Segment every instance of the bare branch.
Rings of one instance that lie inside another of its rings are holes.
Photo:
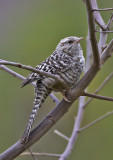
[[[62,100],[53,110],[48,116],[46,116],[44,120],[30,133],[29,140],[24,144],[21,143],[21,140],[20,140],[17,142],[11,147],[7,150],[1,154],[0,155],[0,159],[4,160],[8,159],[6,160],[11,160],[18,156],[20,154],[32,145],[44,135],[58,120],[66,113],[71,106],[72,105],[72,101],[71,103],[67,102],[64,100]]]
[[[95,33],[94,30],[95,32],[95,22],[92,10],[92,5],[90,0],[86,0],[85,2],[87,10],[88,22],[89,28],[89,32],[91,43],[92,48],[93,58],[94,64],[95,64],[98,69],[100,64],[100,59],[98,46]]]
[[[60,154],[56,154],[48,153],[37,153],[33,152],[34,157],[35,156],[40,156],[51,157],[55,158],[53,157],[60,157]],[[21,156],[31,155],[30,154],[29,152],[25,152],[20,155]]]
[[[111,115],[113,114],[113,111],[109,112],[102,116],[90,123],[83,127],[79,129],[79,133],[80,132],[90,127],[100,121],[104,119],[105,118],[106,118]]]
[[[113,98],[99,95],[94,94],[85,92],[84,90],[82,96],[86,96],[98,99],[103,100],[109,101],[113,101]]]
[[[30,148],[28,149],[30,154],[34,160],[38,160],[37,159]]]
[[[108,11],[113,10],[113,8],[109,8],[99,9],[94,9],[93,7],[92,11]]]
[[[19,74],[10,69],[3,65],[0,65],[0,69],[8,73],[14,77],[15,77],[21,80],[25,80],[26,78]],[[56,96],[52,93],[51,92],[50,96],[55,103],[58,104],[59,104],[60,101],[58,100]],[[35,88],[36,84],[33,82],[30,84],[33,85]]]
[[[0,65],[0,69],[8,73],[14,77],[15,77],[21,80],[25,80],[26,78],[17,73],[3,65]],[[30,83],[34,86],[35,86],[35,83]]]
[[[113,13],[111,13],[111,16],[109,20],[107,25],[106,26],[106,30],[110,30],[111,26],[113,22]]]
[[[59,159],[60,160],[66,160],[69,156],[75,143],[76,138],[77,140],[78,135],[79,131],[78,133],[80,126],[83,115],[84,112],[82,107],[79,107],[78,113],[77,114],[76,123],[75,123],[73,131],[70,139],[66,148],[64,152]]]
[[[96,89],[94,93],[96,94],[108,83],[113,76],[113,72],[111,73],[110,73],[106,79],[104,81],[99,87],[99,88]]]
[[[54,134],[55,133],[64,139],[68,141],[69,141],[69,138],[57,130],[54,130]]]
[[[110,57],[113,51],[113,39],[112,39],[105,50],[103,52],[101,56],[101,62],[100,60],[101,67],[103,65],[106,60]]]
[[[3,60],[0,60],[0,66],[1,64],[4,65],[8,65],[17,67],[23,69],[31,71],[39,74],[45,76],[52,78],[56,80],[67,88],[68,88],[68,86],[60,77],[55,75],[48,72],[41,71],[34,68],[33,67],[24,65],[19,63],[11,62]]]
[[[99,87],[99,88],[96,89],[94,93],[96,94],[100,92],[98,91],[102,91],[101,90],[110,80],[113,76],[113,71],[104,81]],[[92,98],[89,98],[85,103],[83,106],[84,108],[91,102]]]
[[[95,11],[93,14],[94,14],[94,17],[96,22],[102,30],[106,30],[106,26],[104,21],[100,14],[100,13]],[[92,6],[93,7],[92,9],[93,11],[93,8],[97,9],[98,9],[98,6],[96,0],[91,0]]]
[[[95,32],[104,33],[113,33],[113,31],[103,31],[95,30]]]

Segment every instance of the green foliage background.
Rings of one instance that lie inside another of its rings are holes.
[[[6,60],[18,62],[35,67],[38,64],[51,54],[54,50],[58,42],[63,38],[69,36],[81,36],[85,37],[81,43],[85,56],[86,44],[85,39],[87,35],[87,15],[85,6],[83,2],[79,0],[31,0],[0,0],[0,58]],[[34,91],[33,87],[29,85],[21,90],[20,86],[21,82],[17,79],[0,70],[0,141],[0,153],[8,148],[21,138],[23,132],[33,105],[34,95]],[[80,133],[74,149],[69,159],[70,160],[104,160],[113,158],[113,116],[108,117],[95,125]],[[65,116],[42,138],[32,148],[33,151],[38,152],[61,153],[63,152],[67,143],[64,139],[53,133],[54,129],[57,129],[66,135],[70,137],[73,126],[75,117],[77,113],[77,101]],[[94,120],[100,116],[112,110],[112,102],[107,102],[98,100],[94,100],[86,108],[82,126]],[[107,61],[105,65],[90,85],[89,90],[91,93],[98,87],[109,73],[113,71],[113,57]],[[46,102],[39,111],[35,122],[35,126],[52,110],[55,105],[49,97]],[[113,80],[111,80],[107,86],[99,93],[108,96],[113,96]],[[98,4],[100,8],[112,7],[112,0],[105,1],[101,0],[98,0]],[[29,75],[28,71],[23,70],[12,67],[10,68],[25,76]],[[110,16],[110,12],[101,13],[106,23]],[[37,157],[40,160],[49,160],[54,158]],[[33,159],[30,157],[26,157],[20,158],[19,156],[18,160]],[[58,93],[57,97],[61,100],[62,95]],[[108,37],[108,42],[112,38],[112,34]]]

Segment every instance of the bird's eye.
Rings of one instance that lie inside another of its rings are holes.
[[[74,42],[71,40],[67,43],[72,44]]]

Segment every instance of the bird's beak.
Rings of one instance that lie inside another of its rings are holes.
[[[79,37],[81,38],[77,38],[79,39],[74,42],[76,44],[80,42],[84,37]]]

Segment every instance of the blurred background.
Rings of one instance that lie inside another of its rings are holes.
[[[78,0],[29,0],[0,0],[0,59],[17,62],[34,67],[41,62],[53,52],[60,39],[69,36],[85,37],[81,44],[84,51],[84,55],[86,55],[86,43],[85,39],[87,35],[87,17],[85,5],[82,1]],[[29,115],[33,106],[34,96],[34,87],[29,85],[24,88],[21,88],[21,81],[5,72],[0,69],[0,153],[8,148],[21,138],[22,135],[28,120]],[[104,160],[113,158],[113,115],[112,115],[80,133],[74,149],[69,159],[70,160]],[[63,139],[54,133],[54,129],[56,129],[70,137],[73,127],[75,116],[76,118],[78,101],[73,105],[65,116],[44,136],[35,144],[32,147],[32,151],[38,152],[61,153],[63,152],[66,146],[67,142]],[[82,125],[83,126],[94,120],[107,112],[113,110],[112,102],[108,102],[99,100],[94,100],[86,107]],[[89,87],[88,91],[93,92],[113,70],[113,58],[110,58],[92,82]],[[35,122],[34,127],[52,110],[55,105],[52,101],[50,97],[48,98],[38,113]],[[102,90],[100,94],[112,97],[113,95],[113,78]],[[101,0],[97,0],[99,8],[107,8],[112,7],[113,3],[112,0],[105,1]],[[28,76],[29,72],[25,70],[18,69],[14,67],[9,67],[24,76]],[[106,23],[109,20],[110,12],[101,13]],[[56,158],[38,157],[39,160],[52,160]],[[18,160],[32,159],[33,158],[25,156],[27,157],[17,157]],[[60,94],[55,95],[60,99],[62,99],[62,95]],[[112,33],[108,38],[108,43],[112,37]],[[99,38],[99,33],[96,34]]]

